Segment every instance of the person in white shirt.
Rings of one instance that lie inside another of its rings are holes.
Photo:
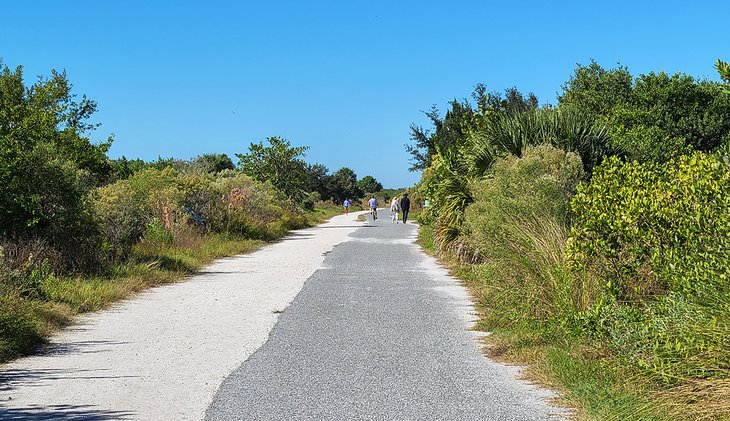
[[[390,206],[391,218],[391,222],[399,223],[398,217],[398,214],[400,210],[400,203],[398,199],[398,197],[394,197],[391,202]]]

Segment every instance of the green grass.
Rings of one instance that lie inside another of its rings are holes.
[[[427,253],[431,255],[435,255],[437,250],[434,241],[434,236],[433,227],[430,225],[421,225],[418,234],[418,243]]]
[[[477,265],[460,264],[451,256],[440,254],[440,258],[457,278],[462,279],[471,292],[480,315],[476,328],[489,332],[487,354],[500,361],[529,366],[525,376],[531,381],[558,390],[561,395],[558,403],[575,409],[574,418],[582,420],[629,420],[714,419],[710,417],[693,416],[697,411],[697,405],[681,391],[669,395],[637,367],[628,365],[605,342],[572,335],[547,317],[543,321],[536,319],[535,306],[541,306],[538,291],[524,290],[524,282],[531,274],[520,271],[520,262],[510,261],[508,254],[501,254],[492,261]],[[419,242],[427,253],[435,254],[432,226],[422,225],[419,231]],[[705,388],[723,389],[727,385],[716,383]],[[712,414],[718,419],[717,414],[723,413],[715,410]]]
[[[68,277],[48,276],[40,286],[40,294],[44,299],[32,299],[17,293],[0,295],[0,362],[32,353],[54,331],[68,324],[77,314],[104,309],[114,303],[127,298],[147,288],[183,280],[214,260],[222,257],[248,253],[261,247],[264,241],[239,239],[222,235],[210,235],[205,237],[194,247],[155,246],[141,243],[136,246],[132,258],[129,262],[112,267],[101,275]]]
[[[315,225],[323,222],[335,216],[343,213],[343,208],[330,202],[322,202],[315,207],[314,211],[306,213],[307,221],[310,225]],[[353,212],[353,207],[351,207],[350,212]]]

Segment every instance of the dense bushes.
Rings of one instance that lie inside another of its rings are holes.
[[[730,366],[730,314],[728,310],[730,302],[730,168],[716,156],[697,153],[658,164],[621,163],[616,159],[609,160],[596,171],[590,183],[582,186],[571,204],[576,214],[568,256],[585,275],[601,281],[596,301],[592,303],[592,317],[582,318],[589,333],[608,337],[621,357],[664,381],[674,384],[688,378],[725,377]]]
[[[466,208],[464,231],[459,238],[458,255],[479,265],[470,268],[486,278],[479,288],[487,288],[480,296],[480,305],[489,310],[485,313],[492,327],[525,323],[544,322],[561,317],[574,305],[571,296],[575,290],[566,281],[563,252],[570,222],[569,199],[583,176],[582,162],[576,154],[562,151],[548,145],[526,148],[521,157],[498,158],[488,177],[473,184],[474,203]]]
[[[538,107],[520,95],[511,95],[514,106],[493,106],[504,102],[484,97],[483,86],[475,90],[476,110],[465,102],[454,102],[442,121],[432,110],[435,132],[415,130],[416,147],[409,147],[418,167],[426,168],[418,189],[432,204],[422,218],[439,253],[450,261],[471,287],[482,311],[481,327],[494,333],[494,343],[548,363],[550,375],[566,376],[564,385],[582,399],[605,409],[616,402],[595,402],[618,392],[639,402],[608,413],[637,418],[659,414],[683,419],[697,413],[708,419],[730,418],[730,401],[721,398],[730,390],[730,152],[730,98],[724,85],[679,74],[652,73],[633,78],[624,67],[606,71],[595,63],[579,67],[565,86],[558,107]],[[587,367],[614,380],[599,395],[583,391],[598,384],[589,375],[583,376],[565,364]]]
[[[77,101],[71,93],[71,86],[63,73],[54,72],[51,78],[42,78],[29,87],[25,87],[20,66],[13,72],[0,62],[0,238],[24,245],[40,241],[44,244],[43,249],[61,258],[59,265],[75,270],[91,268],[98,262],[99,238],[87,200],[87,193],[109,177],[111,168],[105,155],[111,140],[96,145],[91,142],[86,134],[95,126],[86,122],[97,106],[94,102],[85,98]]]
[[[134,244],[141,240],[172,244],[187,236],[206,233],[225,233],[253,239],[273,239],[281,237],[287,230],[304,226],[306,222],[301,212],[293,209],[282,196],[269,185],[255,181],[245,175],[232,171],[216,174],[186,175],[168,167],[162,170],[147,169],[98,190],[94,200],[96,214],[108,248],[113,258],[118,260],[126,257]]]
[[[623,301],[635,301],[667,291],[696,296],[727,288],[730,284],[730,176],[730,170],[715,156],[698,153],[688,156],[683,156],[664,164],[622,163],[615,158],[607,161],[594,175],[590,183],[582,186],[572,205],[577,217],[572,235],[571,256],[577,263],[605,279],[616,299]]]

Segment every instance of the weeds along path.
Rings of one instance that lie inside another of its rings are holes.
[[[283,419],[312,420],[541,420],[561,418],[567,411],[550,406],[545,399],[552,393],[516,379],[520,369],[495,363],[482,354],[475,332],[468,329],[474,322],[474,311],[467,291],[414,243],[418,226],[411,224],[393,224],[383,211],[379,220],[370,220],[331,252],[279,320],[266,343],[224,381],[206,414],[207,420],[279,420]]]
[[[251,254],[218,261],[187,281],[152,289],[108,310],[80,317],[76,324],[51,339],[51,344],[39,355],[21,359],[0,368],[0,419],[95,419],[200,420],[223,380],[266,341],[281,312],[289,305],[308,279],[322,263],[325,255],[361,225],[354,214],[336,216],[329,222],[311,229],[296,231],[284,240]]]

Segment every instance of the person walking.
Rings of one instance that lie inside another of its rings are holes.
[[[399,223],[398,222],[398,214],[400,210],[400,206],[399,202],[398,197],[394,197],[391,202],[390,206],[391,218],[391,222]]]
[[[402,213],[402,220],[404,224],[407,222],[407,219],[410,208],[410,200],[407,193],[404,193],[402,198],[400,200],[400,209]]]
[[[349,198],[346,198],[343,203],[344,210],[346,214],[349,214],[349,208],[351,203],[349,200]]]

